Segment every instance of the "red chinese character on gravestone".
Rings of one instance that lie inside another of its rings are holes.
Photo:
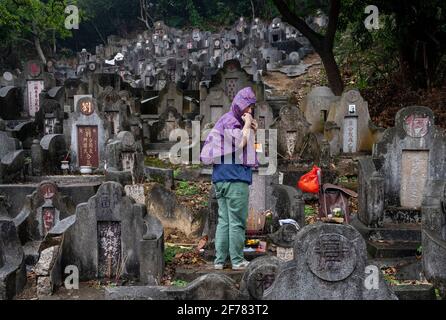
[[[57,191],[55,185],[54,185],[50,183],[46,183],[40,186],[40,193],[44,199],[49,199],[53,198],[53,197]]]
[[[42,216],[43,220],[45,235],[54,225],[54,208],[45,208],[44,207]]]
[[[82,98],[78,101],[79,111],[83,114],[87,116],[91,115],[94,111],[94,108],[92,100],[88,97],[83,97],[85,98]]]
[[[29,73],[32,77],[36,77],[40,75],[41,71],[40,65],[38,63],[34,62],[30,62],[28,65],[28,69]]]
[[[424,136],[428,133],[429,117],[422,117],[412,114],[405,119],[404,128],[407,134],[412,137],[417,138],[423,137]]]

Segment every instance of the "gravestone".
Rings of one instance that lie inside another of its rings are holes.
[[[266,231],[270,233],[269,237],[277,247],[277,257],[283,261],[290,261],[293,257],[293,253],[291,249],[295,240],[298,229],[303,227],[305,224],[305,204],[302,192],[294,187],[279,184],[275,184],[273,187],[272,197],[273,207],[273,216],[271,229]],[[298,228],[291,224],[286,224],[281,226],[279,221],[284,219],[293,219],[298,224]]]
[[[200,114],[202,118],[201,122],[203,125],[209,123],[216,123],[222,115],[226,113],[230,110],[231,102],[225,93],[223,89],[211,88],[209,90],[205,87],[203,85],[200,89]]]
[[[277,231],[269,236],[273,244],[277,245],[276,251],[277,255],[276,255],[279,260],[285,262],[290,261],[294,259],[294,251],[293,253],[294,241],[296,240],[299,229],[293,224],[282,224]]]
[[[127,131],[122,131],[117,134],[115,139],[109,141],[106,146],[106,157],[107,169],[106,176],[112,173],[116,175],[120,172],[128,172],[131,176],[131,183],[141,183],[144,179],[144,156],[132,133]]]
[[[76,221],[70,229],[64,244],[64,265],[74,264],[78,266],[81,280],[89,280],[99,278],[108,278],[120,276],[124,279],[128,278],[138,280],[143,284],[147,282],[149,278],[153,277],[159,281],[163,271],[163,229],[159,220],[147,213],[144,205],[137,204],[124,193],[124,188],[117,182],[105,182],[99,188],[95,196],[91,197],[87,203],[79,204],[76,209]],[[84,248],[89,248],[88,252]]]
[[[151,132],[150,137],[156,137],[156,141],[169,141],[169,137],[171,132],[176,129],[184,128],[184,125],[181,114],[173,107],[169,107],[161,114],[158,121],[153,124],[151,128]],[[155,142],[154,138],[151,142]]]
[[[26,284],[26,270],[24,260],[24,253],[13,221],[7,220],[0,220],[0,300],[6,300],[13,299],[15,295],[20,293]]]
[[[23,171],[25,154],[24,150],[22,150],[20,140],[10,137],[6,130],[5,123],[1,118],[0,120],[0,182],[7,183],[18,179],[21,175]]]
[[[66,127],[72,129],[66,132],[66,134],[70,133],[71,151],[71,163],[75,169],[83,166],[88,166],[94,168],[102,168],[104,164],[105,154],[105,143],[109,138],[105,122],[97,107],[96,101],[88,95],[77,99],[75,112],[70,115],[70,125]]]
[[[128,104],[121,97],[118,92],[111,87],[107,87],[101,95],[98,100],[100,103],[101,109],[108,123],[109,132],[109,136],[113,137],[121,131],[125,131],[130,129],[130,125],[129,121],[130,115],[130,108]]]
[[[54,182],[48,181],[43,181],[32,194],[26,196],[21,210],[13,220],[18,228],[21,241],[28,250],[27,264],[33,264],[37,261],[38,253],[31,248],[37,249],[33,243],[41,242],[50,231],[54,227],[62,220],[69,217],[75,213],[75,205],[70,197],[66,196],[59,192],[59,188]]]
[[[127,286],[112,288],[110,287],[105,290],[105,298],[108,300],[191,300],[246,300],[248,297],[238,290],[236,282],[224,274],[210,273],[196,279],[183,288],[174,286]]]
[[[324,128],[325,122],[327,121],[330,110],[332,105],[336,99],[336,97],[333,93],[330,88],[326,87],[314,87],[304,99],[301,105],[301,108],[307,120],[310,124],[310,131],[314,133],[324,133]]]
[[[180,114],[183,114],[183,92],[176,86],[175,82],[169,82],[168,84],[160,93],[158,109],[158,114],[163,114],[167,110],[173,108]]]
[[[342,150],[333,150],[335,155],[341,151],[344,153],[371,152],[373,144],[381,138],[384,129],[374,126],[371,120],[368,108],[368,104],[361,96],[358,90],[349,90],[342,95],[339,101],[331,107],[328,114],[326,132],[329,128],[334,130],[337,127],[341,129],[336,133],[340,136],[335,138],[328,131],[325,137],[331,137],[330,142],[341,146]]]
[[[306,136],[309,132],[310,125],[299,108],[292,105],[286,105],[280,109],[279,116],[272,125],[270,128],[277,129],[277,147],[279,155],[280,155],[286,159],[294,159],[298,158]]]
[[[272,20],[272,22],[269,27],[269,41],[270,43],[274,43],[282,41],[286,39],[285,28],[285,26],[281,19],[277,17]]]
[[[425,107],[412,106],[401,109],[397,114],[395,120],[395,127],[386,129],[381,140],[375,144],[373,153],[371,157],[364,157],[359,160],[358,192],[359,196],[359,208],[357,226],[368,239],[384,240],[390,237],[393,242],[404,241],[406,246],[411,245],[405,251],[398,254],[414,254],[421,240],[420,231],[422,215],[420,211],[423,197],[427,195],[426,184],[428,180],[441,180],[446,178],[446,140],[444,132],[435,126],[434,116],[431,110]],[[376,248],[380,247],[378,243],[370,242]],[[379,232],[379,228],[385,228],[386,233]]]
[[[254,110],[254,116],[257,121],[259,130],[260,129],[265,129],[265,130],[269,129],[272,124],[274,120],[272,109],[267,102],[258,102]]]
[[[263,83],[258,84],[253,81],[252,77],[247,72],[242,69],[239,60],[229,60],[224,62],[223,68],[218,71],[212,78],[209,88],[217,87],[215,88],[218,89],[223,90],[231,102],[237,93],[242,89],[246,87],[251,87],[254,91],[256,93],[257,101],[263,101]]]
[[[273,284],[264,293],[263,299],[268,300],[392,300],[397,298],[388,286],[379,270],[374,288],[366,287],[367,283],[367,255],[365,243],[360,233],[350,226],[344,225],[316,223],[305,227],[299,232],[294,248],[294,260],[282,266],[279,271]]]
[[[440,294],[443,299],[446,297],[446,211],[446,181],[444,180],[429,180],[425,188],[425,194],[422,206],[422,260],[424,276],[440,290]]]
[[[263,296],[264,291],[270,287],[274,282],[279,270],[279,268],[282,262],[277,258],[273,256],[264,256],[255,259],[251,261],[243,275],[240,285],[240,291],[252,299],[257,300],[261,300]]]
[[[44,90],[45,86],[42,73],[43,73],[42,66],[39,62],[35,61],[29,61],[27,65],[27,71],[30,78],[26,81],[27,87],[26,91],[27,95],[27,99],[28,115],[33,118],[39,110],[40,106],[40,93]]]
[[[49,98],[44,97],[50,95],[44,94],[42,92],[43,97],[41,100],[41,106],[39,110],[35,115],[38,128],[39,132],[43,132],[44,135],[49,134],[61,134],[63,131],[63,126],[64,112],[61,104],[55,99]]]
[[[253,215],[257,217],[264,214],[268,210],[273,210],[274,201],[273,197],[267,196],[273,193],[274,184],[278,184],[278,174],[268,175],[260,175],[258,171],[254,170],[252,174],[252,183],[249,187],[249,192],[248,211],[249,215]]]
[[[11,85],[3,87],[0,87],[0,118],[7,120],[12,120],[20,118],[20,112],[23,108],[23,104],[20,98],[21,97],[19,88]]]
[[[62,173],[61,166],[61,162],[67,158],[68,149],[63,134],[47,134],[42,138],[40,142],[40,146],[42,151],[42,169],[44,174],[49,174],[49,175]]]

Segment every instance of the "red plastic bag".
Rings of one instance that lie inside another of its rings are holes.
[[[320,172],[320,168],[316,166],[313,166],[312,170],[302,176],[301,177],[298,182],[298,188],[303,191],[301,192],[312,193],[318,193],[320,188],[318,176],[318,172]]]

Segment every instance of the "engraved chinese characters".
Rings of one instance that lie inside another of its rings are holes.
[[[344,120],[344,127],[343,148],[343,152],[346,153],[353,153],[357,152],[358,138],[358,127],[357,129],[358,122],[358,118],[356,117],[346,117]]]
[[[322,234],[309,246],[311,247],[307,254],[307,262],[312,272],[321,279],[329,281],[339,281],[348,277],[353,271],[356,265],[356,254],[347,238],[339,234],[332,233],[328,234]]]
[[[35,116],[36,112],[38,112],[40,107],[40,94],[44,88],[44,81],[42,80],[33,80],[27,82],[28,104],[28,111],[30,116],[33,117]]]
[[[44,182],[39,186],[38,191],[39,194],[45,201],[41,208],[41,234],[46,235],[49,231],[55,225],[58,214],[56,213],[56,209],[53,204],[53,199],[57,192],[57,187],[54,183],[50,182]]]
[[[69,239],[66,246],[66,263],[78,265],[81,280],[89,280],[97,278],[109,278],[119,275],[123,278],[139,279],[142,283],[146,283],[150,274],[159,280],[163,267],[163,249],[162,244],[163,228],[159,220],[147,214],[145,205],[137,204],[124,194],[124,188],[117,182],[104,182],[99,188],[95,196],[91,197],[88,201],[77,206],[75,223],[69,231]]]
[[[103,168],[105,156],[105,145],[111,135],[110,124],[105,119],[103,112],[98,109],[96,100],[89,96],[76,95],[74,99],[76,105],[75,112],[71,114],[69,120],[71,123],[67,124],[71,129],[70,141],[71,157],[71,162],[75,169],[80,167]]]
[[[50,229],[54,226],[55,214],[55,209],[51,207],[44,207],[42,208],[43,228],[44,234],[47,234]]]
[[[89,97],[81,97],[78,102],[79,110],[81,113],[87,116],[91,115],[94,111],[94,105],[92,99]]]
[[[428,133],[430,122],[428,117],[424,117],[413,114],[412,114],[405,119],[404,124],[404,128],[407,134],[412,137],[414,138],[418,138],[423,137]]]
[[[121,258],[121,227],[119,222],[112,222],[109,221],[105,222],[98,222],[98,273],[100,278],[109,278],[115,276],[119,271],[119,265]]]
[[[396,297],[381,275],[377,275],[378,285],[376,289],[371,290],[366,287],[365,281],[366,277],[367,253],[365,241],[359,232],[350,225],[323,223],[318,222],[301,228],[294,244],[294,260],[281,265],[278,271],[274,283],[264,292],[263,299],[272,300],[381,300],[396,299]]]
[[[417,150],[403,150],[402,153],[401,182],[400,196],[401,206],[411,208],[421,208],[422,200],[424,195],[425,185],[428,178],[428,171],[429,151]]]
[[[53,198],[53,197],[57,191],[57,187],[52,183],[44,183],[40,185],[39,191],[40,193],[44,199],[49,199]]]
[[[78,145],[79,149],[78,153],[79,157],[79,166],[85,166],[98,167],[99,163],[98,152],[98,130],[97,126],[78,126]]]

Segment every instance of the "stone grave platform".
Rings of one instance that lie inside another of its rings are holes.
[[[382,228],[368,228],[357,219],[353,219],[352,224],[363,236],[366,240],[367,246],[367,250],[370,256],[374,258],[386,258],[409,257],[414,257],[421,244],[421,225],[418,223],[385,223]]]
[[[202,265],[195,265],[187,267],[177,268],[174,279],[177,280],[182,280],[187,282],[191,282],[196,279],[204,275],[212,273],[221,274],[225,275],[229,277],[238,283],[240,282],[244,273],[244,270],[233,270],[230,268],[226,268],[222,270],[215,270],[212,261]]]
[[[405,258],[384,258],[369,260],[369,264],[374,265],[381,269],[388,267],[394,268],[395,274],[392,276],[398,284],[392,284],[392,288],[400,300],[435,300],[436,298],[434,286],[421,277],[423,269],[421,260],[415,257],[407,257]]]
[[[101,175],[89,175],[85,176],[75,175],[69,176],[45,176],[32,178],[28,183],[16,184],[0,184],[0,193],[6,196],[11,206],[9,209],[9,214],[12,219],[17,216],[21,210],[23,205],[23,200],[28,195],[32,194],[41,182],[46,181],[50,181],[56,183],[60,192],[65,195],[71,197],[75,204],[86,202],[90,197],[94,195],[101,184],[105,181],[105,177]]]

